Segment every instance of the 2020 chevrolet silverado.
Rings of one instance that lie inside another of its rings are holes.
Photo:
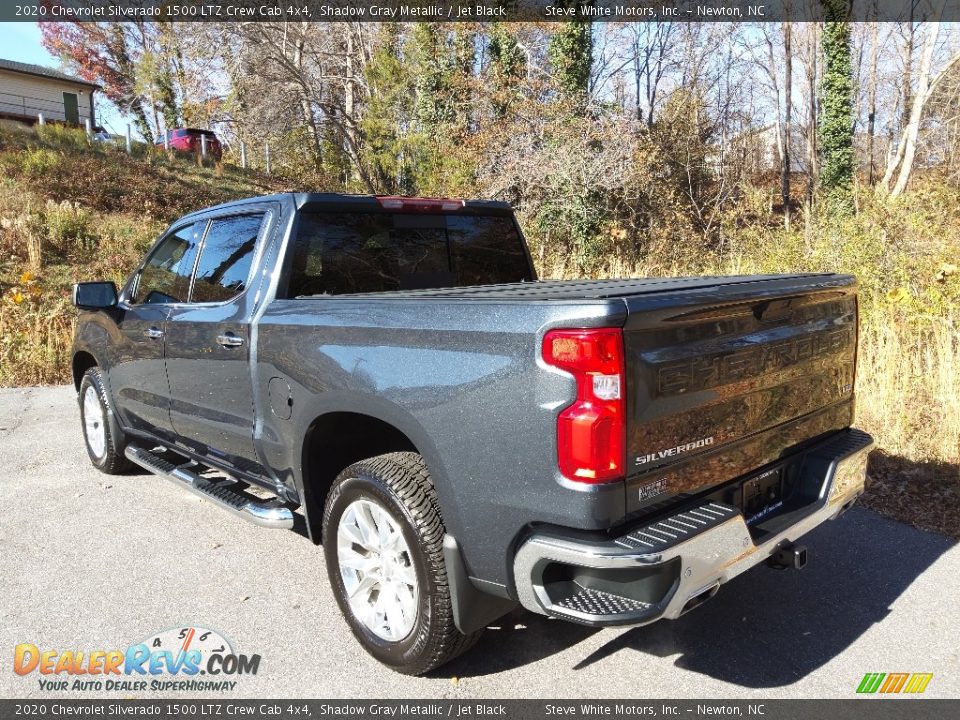
[[[858,299],[854,277],[830,274],[589,281],[538,281],[510,206],[497,202],[290,193],[240,201],[193,213],[172,224],[119,293],[112,283],[79,283],[74,292],[80,310],[72,362],[88,453],[95,467],[119,474],[132,462],[262,526],[289,528],[296,522],[324,549],[328,574],[341,611],[361,644],[379,660],[402,673],[421,674],[468,649],[486,625],[519,604],[532,611],[590,625],[638,625],[679,616],[712,596],[721,584],[762,561],[800,568],[807,552],[794,541],[851,505],[862,491],[870,436],[853,428]]]

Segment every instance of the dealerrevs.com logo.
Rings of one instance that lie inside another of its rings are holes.
[[[933,673],[866,673],[856,690],[857,694],[919,694],[924,692],[933,677]]]
[[[69,650],[45,649],[31,643],[19,643],[14,650],[14,672],[21,676],[36,676],[41,690],[54,691],[141,692],[146,691],[177,692],[233,691],[239,682],[234,677],[257,674],[261,658],[259,654],[248,655],[235,653],[231,642],[218,632],[197,626],[166,629],[124,649]]]

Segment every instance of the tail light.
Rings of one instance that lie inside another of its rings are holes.
[[[544,336],[543,357],[546,363],[572,374],[577,382],[577,400],[560,413],[557,423],[558,462],[561,473],[570,480],[594,484],[623,479],[625,472],[625,448],[624,357],[622,331],[617,328],[595,328],[597,329],[551,330]]]

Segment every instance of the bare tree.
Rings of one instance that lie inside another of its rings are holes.
[[[912,102],[913,68],[913,62],[916,40],[916,27],[914,21],[915,1],[911,0],[909,4],[909,19],[904,28],[904,42],[902,50],[902,56],[903,68],[901,78],[901,105],[900,109],[901,115],[901,126],[904,127],[909,123],[910,109]]]
[[[895,172],[898,178],[889,194],[894,197],[900,195],[906,188],[912,173],[920,127],[925,107],[937,86],[956,63],[960,62],[960,52],[953,56],[936,75],[932,75],[933,60],[940,31],[940,19],[945,5],[941,3],[934,6],[934,15],[928,26],[917,76],[917,83],[906,124],[902,131],[896,151],[891,158],[880,184],[884,191],[888,190]]]
[[[790,228],[790,188],[792,120],[792,22],[783,22],[784,48],[784,124],[783,152],[781,167],[781,192],[786,228]]]
[[[868,183],[872,186],[875,181],[874,141],[876,122],[877,96],[878,47],[879,43],[878,30],[879,23],[874,19],[870,24],[870,51],[867,108],[867,143]],[[876,0],[873,1],[872,10],[875,18],[877,10]]]
[[[664,23],[637,23],[632,25],[635,30],[633,63],[637,118],[645,120],[647,127],[652,127],[661,82],[671,63],[669,52],[673,44],[675,24],[670,22]],[[641,107],[641,96],[644,102]]]
[[[807,106],[806,148],[807,152],[807,204],[812,206],[816,181],[819,171],[819,166],[817,154],[817,121],[818,113],[817,94],[818,74],[819,26],[815,23],[807,23],[806,46],[803,61],[806,76]]]

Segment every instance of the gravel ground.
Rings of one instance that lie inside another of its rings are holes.
[[[916,530],[860,508],[808,535],[810,565],[801,574],[756,568],[723,587],[714,600],[681,619],[641,628],[595,630],[516,611],[491,627],[470,654],[424,678],[411,679],[386,670],[364,654],[346,628],[328,588],[321,550],[297,534],[250,526],[161,479],[143,473],[113,478],[96,472],[86,459],[72,387],[0,390],[0,454],[6,474],[0,482],[0,652],[6,658],[0,668],[0,697],[85,696],[40,690],[37,672],[21,677],[12,672],[13,648],[21,642],[57,650],[122,648],[167,628],[191,625],[222,631],[238,652],[262,655],[259,674],[239,678],[236,689],[224,697],[481,698],[543,697],[676,698],[717,697],[850,697],[866,672],[933,672],[927,697],[960,697],[960,629],[956,599],[960,594],[960,549],[948,538]],[[115,697],[150,697],[146,692],[111,694]]]

